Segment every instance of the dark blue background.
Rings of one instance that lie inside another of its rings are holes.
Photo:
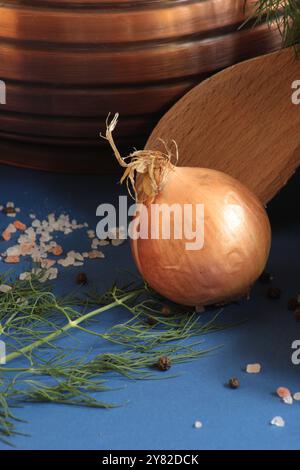
[[[300,338],[300,324],[285,307],[289,298],[300,292],[299,276],[300,272],[299,173],[268,207],[273,229],[273,244],[268,268],[275,276],[274,284],[282,288],[283,294],[279,301],[272,301],[265,296],[266,286],[256,284],[249,302],[226,308],[223,316],[223,320],[249,318],[248,322],[238,327],[205,337],[205,347],[223,344],[222,348],[213,354],[190,363],[177,366],[172,370],[180,376],[169,380],[132,382],[112,377],[111,384],[119,390],[104,393],[101,398],[123,405],[113,410],[99,410],[74,407],[33,404],[18,410],[18,416],[29,422],[18,427],[31,437],[19,437],[12,440],[18,449],[296,449],[300,447],[300,402],[289,406],[282,403],[273,392],[281,385],[289,387],[293,392],[300,391],[300,367],[291,364],[291,342]],[[21,208],[20,220],[27,221],[26,215],[31,211],[41,218],[54,211],[58,214],[64,210],[81,222],[88,221],[93,229],[96,223],[95,210],[99,203],[116,201],[117,196],[123,191],[114,177],[58,175],[1,166],[0,171],[0,204],[12,200]],[[89,261],[84,269],[92,285],[104,290],[117,278],[123,280],[129,277],[125,270],[135,272],[128,243],[118,247],[104,247],[105,260]],[[74,277],[82,268],[63,269],[56,283],[57,289],[67,291],[74,288]],[[64,239],[65,248],[84,251],[88,247],[86,238],[79,231]],[[116,309],[101,320],[105,325],[126,319],[126,312]],[[243,369],[248,362],[260,362],[264,368],[259,376],[246,374]],[[230,390],[224,385],[232,375],[239,377],[242,386],[237,390]],[[269,421],[276,415],[281,415],[286,421],[286,427],[281,429],[270,426]],[[82,353],[95,343],[95,338],[82,336]],[[4,228],[11,219],[0,214],[0,228]],[[203,422],[203,429],[194,429],[193,422],[198,419]],[[109,346],[103,344],[95,345],[104,350]],[[8,269],[7,265],[1,262],[1,269]],[[8,448],[1,443],[0,448]]]

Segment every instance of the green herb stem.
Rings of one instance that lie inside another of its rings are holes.
[[[62,327],[42,338],[16,351],[11,353],[6,356],[5,360],[6,364],[15,359],[25,355],[31,352],[35,349],[45,344],[49,344],[60,336],[68,332],[70,329],[75,328],[82,323],[98,315],[119,305],[124,303],[133,298],[140,292],[138,291],[134,291],[111,303],[101,307],[81,316],[74,320],[69,319],[68,323],[67,323]]]

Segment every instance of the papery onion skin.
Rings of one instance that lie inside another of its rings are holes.
[[[138,268],[145,281],[156,291],[170,300],[183,305],[195,306],[225,303],[243,297],[264,269],[269,253],[271,241],[271,232],[269,220],[264,208],[255,195],[237,180],[221,172],[203,168],[174,167],[169,173],[162,191],[150,202],[158,204],[204,204],[204,247],[196,251],[186,250],[186,244],[190,240],[182,239],[139,239],[131,241],[132,253]],[[151,224],[150,204],[146,216]],[[171,234],[175,232],[171,224]]]

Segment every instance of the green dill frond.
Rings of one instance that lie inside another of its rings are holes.
[[[41,284],[38,278],[22,281],[2,277],[1,281],[11,286],[10,290],[0,295],[0,329],[1,337],[6,343],[6,364],[0,367],[0,438],[7,442],[17,433],[15,428],[16,420],[11,410],[16,404],[30,402],[51,403],[99,408],[111,408],[118,405],[101,401],[95,395],[112,389],[107,386],[107,379],[117,374],[131,380],[141,380],[173,377],[169,375],[158,376],[156,366],[160,358],[167,356],[173,365],[196,359],[215,350],[202,347],[203,340],[199,339],[192,343],[191,339],[232,326],[217,322],[220,311],[208,321],[203,321],[201,316],[188,308],[172,304],[167,307],[167,316],[164,312],[166,301],[145,285],[138,286],[128,285],[125,289],[115,285],[104,294],[93,293],[79,299],[77,295],[59,298],[51,290],[50,285]],[[100,354],[92,350],[87,352],[84,356],[57,344],[58,339],[67,335],[79,341],[78,332],[99,337],[107,346],[107,352]],[[129,313],[129,319],[102,332],[94,326],[99,323],[102,314],[116,307],[122,308]],[[21,359],[23,366],[14,365],[15,359]]]
[[[254,7],[254,12],[251,18],[256,18],[255,23],[267,22],[272,27],[275,25],[278,29],[282,37],[282,43],[284,47],[294,46],[300,44],[300,4],[299,0],[257,0],[257,1]]]

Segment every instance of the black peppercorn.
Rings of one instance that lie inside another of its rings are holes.
[[[10,207],[5,207],[3,208],[3,212],[6,214],[16,214],[16,211],[14,207],[12,207],[8,206]]]
[[[87,284],[87,277],[85,273],[79,273],[76,277],[76,283],[80,285],[84,285]]]
[[[300,307],[299,303],[297,299],[298,298],[291,298],[288,302],[287,306],[289,311],[294,311],[299,307]]]
[[[147,323],[151,326],[153,326],[157,324],[158,323],[157,319],[151,316],[150,316],[148,317],[147,318]]]
[[[233,389],[235,389],[239,388],[240,384],[238,379],[234,377],[230,378],[228,382],[228,386]]]
[[[261,275],[259,279],[259,281],[263,284],[268,284],[274,279],[272,274],[268,272],[264,271]]]
[[[171,365],[171,359],[166,356],[161,356],[156,365],[158,369],[162,371],[166,371],[170,369]]]
[[[271,299],[279,299],[281,295],[281,291],[280,288],[274,287],[270,287],[267,292],[267,296]]]

